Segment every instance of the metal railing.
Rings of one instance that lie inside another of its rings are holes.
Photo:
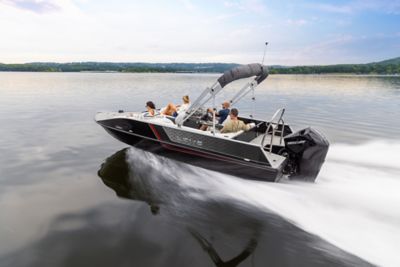
[[[275,136],[275,134],[280,134],[279,144],[281,145],[282,144],[284,129],[285,124],[283,119],[283,115],[285,111],[285,108],[280,108],[275,112],[270,121],[263,138],[261,144],[261,149],[265,150],[264,149],[265,145],[265,140],[268,135],[269,132],[272,131],[269,144],[269,151],[271,154],[272,150],[272,147]],[[281,125],[281,129],[279,129],[279,125]]]

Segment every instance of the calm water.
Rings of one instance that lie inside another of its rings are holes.
[[[0,266],[313,266],[399,266],[400,222],[400,159],[398,155],[400,126],[400,77],[338,76],[271,76],[258,88],[255,105],[246,99],[238,107],[242,114],[254,114],[259,118],[268,119],[278,107],[286,107],[286,121],[296,129],[311,125],[323,132],[332,143],[328,158],[315,184],[287,182],[277,184],[249,181],[201,169],[131,148],[115,140],[93,121],[95,112],[110,110],[143,110],[146,100],[152,100],[159,106],[178,101],[185,94],[195,97],[207,86],[211,85],[219,75],[169,74],[66,73],[0,73]],[[227,99],[244,84],[238,83],[231,86],[218,101]]]

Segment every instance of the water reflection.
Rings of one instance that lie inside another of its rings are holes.
[[[120,197],[135,200],[139,200],[147,203],[150,207],[151,212],[155,215],[159,213],[160,206],[159,206],[161,202],[158,200],[156,195],[152,195],[150,191],[146,187],[131,183],[131,179],[130,178],[131,174],[129,166],[126,160],[127,148],[116,153],[107,159],[101,166],[98,172],[98,176],[101,178],[105,185],[111,188],[115,191],[116,195]]]
[[[223,261],[211,243],[197,232],[193,230],[190,230],[190,231],[192,235],[199,243],[203,249],[203,250],[207,252],[214,264],[219,267],[232,267],[237,266],[243,261],[251,255],[255,249],[257,245],[257,239],[254,238],[250,239],[249,243],[247,244],[243,250],[243,251],[233,258],[227,261]]]
[[[0,257],[0,266],[41,266],[149,266],[291,266],[371,266],[366,262],[339,249],[319,238],[303,231],[292,224],[260,207],[247,204],[233,198],[227,198],[209,194],[215,184],[209,182],[217,178],[215,173],[178,162],[136,148],[122,149],[106,159],[97,172],[104,184],[119,196],[112,201],[103,201],[96,205],[73,211],[66,211],[48,220],[48,224],[38,237],[27,242],[22,247]],[[72,200],[63,195],[58,194],[66,206]],[[42,203],[36,210],[49,208],[50,203]],[[68,185],[62,184],[59,189],[61,193]],[[76,183],[70,181],[72,187],[77,187]],[[101,192],[97,188],[93,188],[95,193]],[[201,181],[201,186],[195,181]]]
[[[155,187],[151,185],[152,181],[143,175],[143,168],[135,168],[135,166],[129,165],[126,159],[128,149],[123,149],[110,157],[102,165],[98,173],[99,177],[103,180],[104,184],[113,189],[118,197],[146,202],[149,206],[151,212],[154,216],[160,214],[160,205],[167,205],[178,195],[173,191],[166,192],[157,190],[161,187]],[[257,239],[259,235],[260,225],[249,220],[248,225],[256,226],[252,229],[248,229],[252,232],[248,242],[240,252],[229,260],[224,261],[219,254],[214,245],[203,236],[198,229],[199,225],[189,223],[184,226],[190,234],[199,244],[202,249],[207,253],[214,264],[219,267],[232,267],[237,266],[251,255],[257,246]],[[178,214],[170,214],[176,212],[176,210],[171,211],[171,207],[167,206],[166,209],[171,217]],[[179,190],[179,188],[175,188],[172,190]],[[172,189],[170,183],[169,188]],[[207,214],[203,214],[207,217]]]
[[[285,266],[340,265],[344,266],[357,264],[367,266],[367,263],[338,249],[314,236],[308,234],[275,215],[255,207],[229,199],[224,200],[214,198],[204,197],[203,189],[186,186],[187,182],[182,180],[191,176],[195,171],[195,176],[199,176],[199,170],[188,165],[170,160],[135,148],[120,150],[105,161],[98,172],[99,176],[108,187],[112,188],[119,197],[147,203],[150,208],[152,214],[158,216],[163,215],[163,221],[188,233],[206,253],[215,266],[265,266],[269,264],[273,266]],[[184,178],[178,175],[174,176],[173,173],[185,173]],[[206,179],[200,173],[199,179]],[[204,266],[211,266],[209,261]],[[171,167],[175,172],[169,172]],[[253,257],[257,251],[257,257]]]

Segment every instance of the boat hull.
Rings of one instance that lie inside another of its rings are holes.
[[[162,139],[166,135],[163,132],[162,127],[157,129],[157,126],[140,122],[134,122],[135,124],[133,128],[131,121],[129,127],[124,129],[122,125],[127,126],[126,122],[122,123],[118,122],[119,129],[110,125],[116,122],[98,122],[108,133],[118,140],[134,147],[189,164],[199,167],[232,175],[248,179],[275,182],[279,180],[282,176],[282,165],[278,168],[273,168],[264,163],[258,163],[232,157],[215,153],[211,153],[202,149],[182,144],[175,143],[170,140]],[[252,150],[252,147],[247,148]]]

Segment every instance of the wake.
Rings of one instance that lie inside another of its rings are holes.
[[[331,146],[325,163],[317,179],[315,184],[289,181],[278,183],[257,182],[234,177],[186,165],[183,167],[174,161],[158,157],[150,153],[131,149],[128,155],[130,161],[138,166],[143,166],[138,160],[152,166],[153,177],[160,179],[171,179],[179,186],[180,190],[199,200],[213,198],[217,199],[228,198],[261,208],[267,212],[273,212],[285,218],[305,230],[319,236],[340,248],[356,255],[372,263],[385,266],[400,266],[400,256],[398,252],[400,241],[400,157],[396,155],[400,148],[400,143],[391,143],[382,141],[358,145],[336,144]]]

